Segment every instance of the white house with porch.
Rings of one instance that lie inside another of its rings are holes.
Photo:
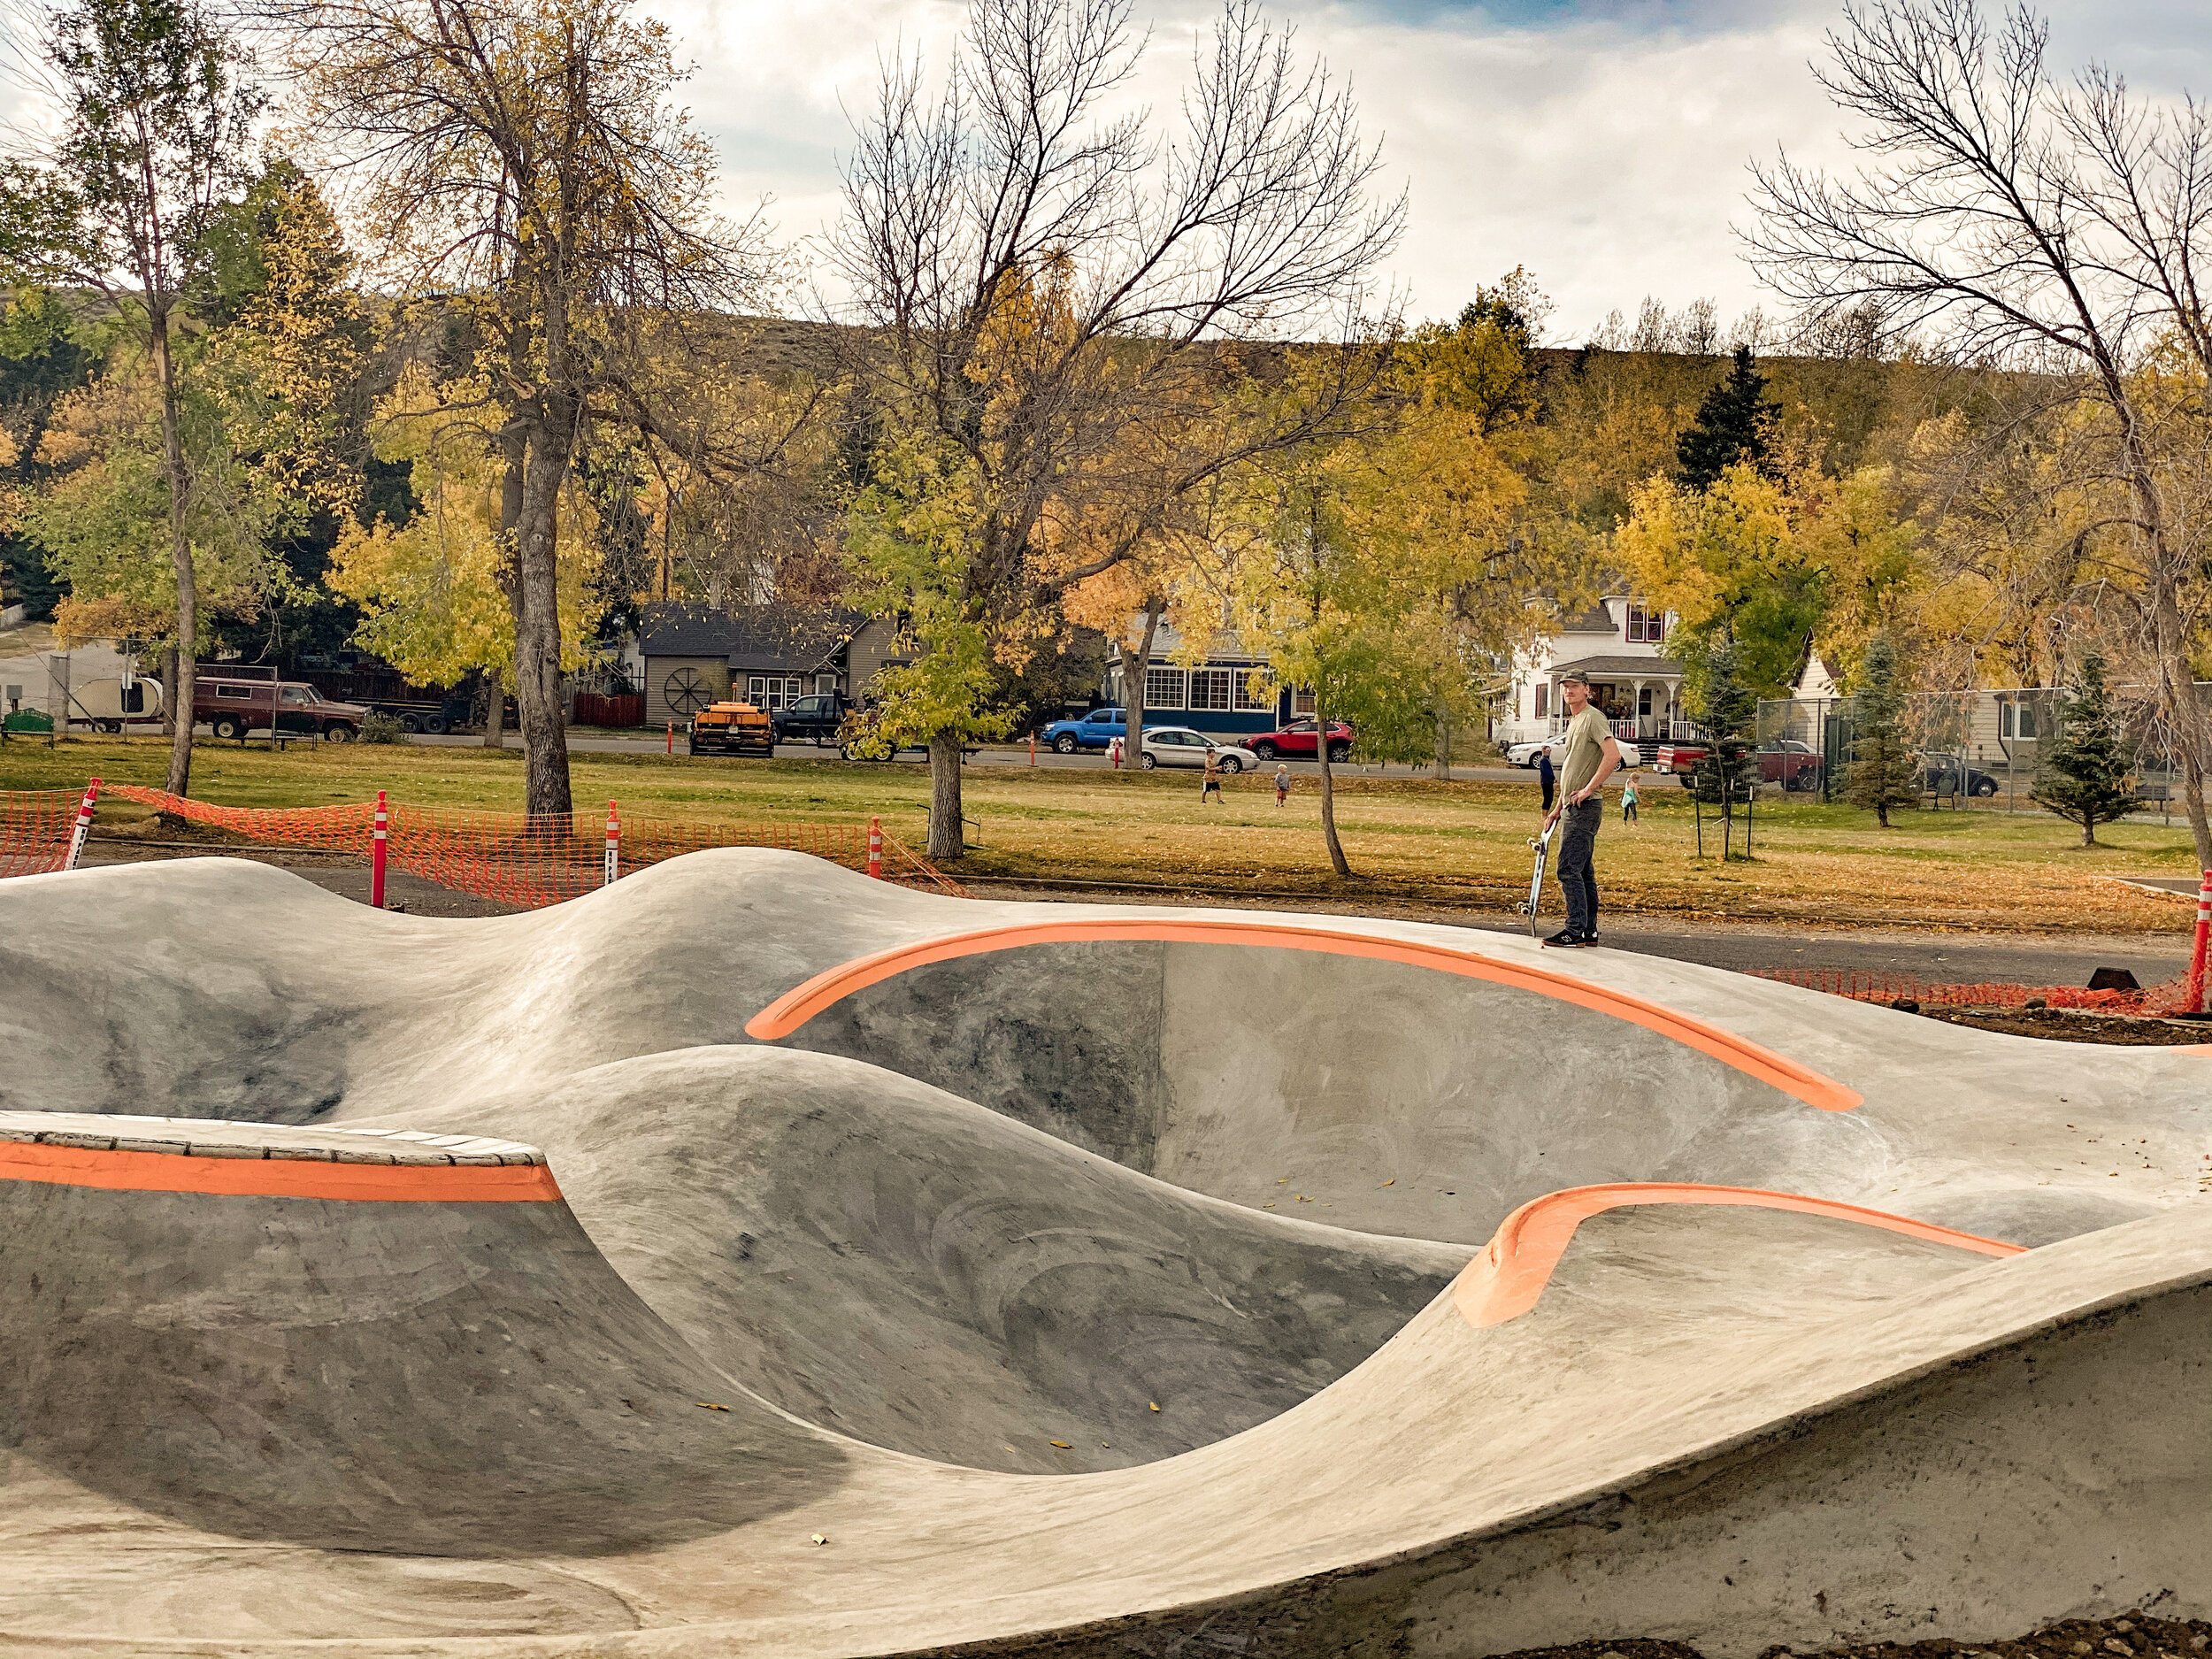
[[[1490,735],[1500,747],[1546,738],[1563,729],[1566,715],[1559,693],[1559,679],[1573,671],[1589,680],[1594,702],[1607,715],[1617,737],[1645,741],[1689,737],[1690,723],[1681,706],[1681,665],[1663,653],[1664,641],[1676,618],[1629,596],[1608,596],[1515,659],[1510,687],[1494,706]]]

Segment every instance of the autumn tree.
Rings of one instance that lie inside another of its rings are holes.
[[[562,515],[581,459],[600,434],[657,431],[668,380],[681,366],[671,334],[689,319],[734,310],[762,271],[753,234],[725,227],[711,211],[716,157],[671,97],[682,78],[665,26],[640,17],[625,0],[563,0],[522,8],[475,0],[258,0],[258,12],[288,40],[302,145],[331,169],[375,269],[400,294],[419,299],[452,326],[469,358],[456,377],[481,386],[478,423],[495,434],[501,459],[496,578],[512,616],[514,686],[526,753],[526,810],[565,819],[572,805],[562,710]]]
[[[160,437],[158,489],[166,522],[179,669],[166,690],[177,717],[166,787],[179,795],[189,792],[195,653],[203,629],[190,532],[193,480],[186,449],[174,326],[206,228],[219,204],[245,185],[252,124],[265,104],[244,51],[198,0],[80,0],[50,14],[44,55],[61,128],[50,140],[10,158],[0,179],[0,265],[12,280],[96,289],[142,345],[157,406]]]
[[[1769,280],[1816,319],[1870,315],[1885,340],[1913,331],[1954,357],[2020,371],[2041,406],[2080,420],[2070,481],[2092,504],[2070,545],[2126,572],[2096,589],[2109,626],[2125,626],[2153,673],[2161,712],[2181,764],[2184,803],[2200,864],[2212,868],[2212,826],[2205,806],[2208,718],[2194,685],[2204,595],[2198,550],[2204,536],[2201,399],[2165,400],[2139,371],[2164,346],[2185,355],[2200,388],[2212,371],[2212,280],[2203,232],[2212,168],[2212,111],[2199,104],[2146,108],[2114,73],[2093,65],[2062,86],[2048,73],[2047,22],[2024,8],[1993,20],[1976,0],[1874,0],[1848,12],[1817,75],[1833,102],[1862,120],[1855,143],[1869,159],[1852,174],[1833,175],[1781,158],[1760,170],[1751,254]]]
[[[1248,400],[1246,422],[1193,418],[1277,371],[1263,338],[1348,326],[1368,274],[1396,242],[1404,204],[1369,199],[1379,159],[1360,139],[1352,98],[1264,24],[1250,0],[1231,0],[1197,51],[1176,138],[1160,138],[1148,114],[1104,111],[1140,58],[1125,0],[971,0],[967,29],[941,94],[928,94],[918,62],[888,66],[858,132],[833,250],[865,350],[853,366],[897,441],[896,511],[879,496],[862,511],[859,593],[911,618],[917,650],[956,654],[943,672],[918,665],[911,718],[943,718],[931,734],[932,857],[960,856],[961,738],[994,723],[992,664],[1003,670],[1057,635],[1065,590],[1155,544],[1179,503],[1240,463],[1330,431],[1359,400],[1370,354],[1342,353],[1310,403]]]
[[[500,724],[496,676],[511,667],[517,647],[512,611],[502,582],[504,557],[501,507],[507,462],[497,435],[476,419],[491,403],[480,381],[458,380],[438,385],[425,367],[413,365],[375,411],[376,454],[386,462],[408,465],[415,511],[398,526],[381,516],[367,526],[349,522],[334,551],[329,584],[363,608],[358,640],[411,680],[432,684],[449,683],[473,670],[493,675],[492,740]],[[580,480],[568,482],[556,549],[564,668],[580,664],[597,616],[587,595],[594,563],[590,509]]]

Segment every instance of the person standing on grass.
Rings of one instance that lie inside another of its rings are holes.
[[[1632,826],[1640,824],[1638,794],[1635,781],[1632,776],[1625,779],[1622,797],[1623,821],[1624,825]]]
[[[1219,749],[1210,746],[1204,754],[1202,791],[1202,807],[1210,797],[1217,803],[1223,803],[1220,779]]]
[[[1282,807],[1286,803],[1290,783],[1290,779],[1286,764],[1279,761],[1274,780],[1278,807]]]
[[[1537,769],[1540,789],[1540,810],[1547,814],[1550,813],[1554,805],[1555,791],[1555,772],[1548,746],[1539,751]]]
[[[1601,785],[1622,764],[1618,745],[1602,712],[1593,704],[1587,680],[1573,672],[1562,677],[1559,687],[1570,713],[1563,747],[1558,804],[1546,818],[1547,827],[1563,816],[1565,832],[1558,861],[1558,879],[1566,901],[1567,926],[1543,942],[1557,948],[1594,945],[1598,933],[1598,895],[1594,870],[1594,842],[1602,820]]]

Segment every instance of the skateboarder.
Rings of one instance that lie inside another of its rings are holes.
[[[1594,870],[1594,840],[1601,825],[1603,804],[1598,795],[1604,782],[1621,764],[1620,750],[1602,712],[1592,703],[1588,681],[1571,672],[1560,679],[1561,694],[1571,713],[1563,746],[1558,806],[1546,818],[1563,818],[1558,874],[1569,916],[1565,928],[1544,941],[1551,946],[1577,947],[1596,943],[1598,929],[1598,895]]]

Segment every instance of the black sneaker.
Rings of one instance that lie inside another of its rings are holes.
[[[1571,928],[1566,928],[1542,941],[1545,946],[1566,948],[1580,946],[1586,942],[1584,936]]]

